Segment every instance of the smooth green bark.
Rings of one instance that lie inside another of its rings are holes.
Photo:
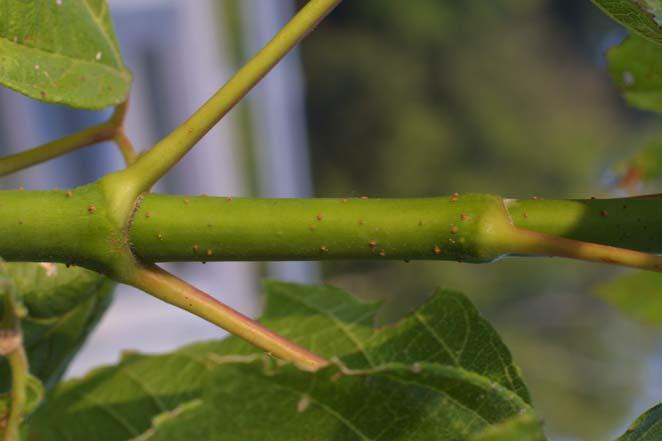
[[[145,198],[131,226],[131,242],[138,257],[150,261],[271,260],[375,259],[445,259],[478,262],[491,261],[504,252],[500,245],[491,241],[493,234],[507,219],[501,199],[490,195],[469,195],[457,198],[451,197],[407,199],[258,199],[199,197],[195,198],[160,195],[151,195]]]
[[[654,253],[662,253],[662,197],[654,195],[646,197],[576,200],[550,200],[538,199],[506,201],[513,222],[517,227],[573,239]]]
[[[127,241],[111,221],[106,200],[98,185],[89,185],[68,191],[57,190],[45,191],[28,191],[20,190],[0,192],[0,256],[7,261],[37,261],[59,262],[83,266],[103,272],[122,254]]]
[[[662,252],[660,200],[655,198],[568,200],[506,200],[490,195],[473,195],[412,199],[256,199],[200,196],[146,195],[131,220],[127,238],[112,220],[113,215],[99,186],[92,185],[68,191],[0,191],[0,256],[10,261],[47,261],[71,263],[106,272],[120,260],[127,260],[127,244],[139,259],[148,262],[177,261],[370,259],[429,259],[488,262],[503,255],[519,251],[512,238],[510,219],[516,227],[574,239],[651,252]]]

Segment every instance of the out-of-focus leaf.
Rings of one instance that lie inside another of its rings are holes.
[[[622,92],[627,102],[631,105],[641,109],[662,112],[662,45],[658,45],[638,36],[631,36],[622,43],[608,51],[609,72],[612,78]]]
[[[471,441],[543,441],[546,439],[541,427],[540,421],[533,414],[524,414],[512,418],[500,424],[491,426],[486,429],[477,435],[471,438]]]
[[[644,184],[662,179],[662,139],[658,138],[650,141],[641,149],[636,152],[632,157],[615,165],[614,170],[619,176],[619,185],[624,188],[632,192],[636,191],[640,184]]]
[[[15,90],[37,100],[90,109],[98,109],[118,104],[127,98],[132,76],[124,65],[113,29],[107,2],[103,0],[3,0],[0,9],[0,84]]]
[[[658,404],[637,418],[628,429],[617,441],[657,441],[662,439],[662,404]]]
[[[528,394],[504,344],[463,295],[440,290],[428,303],[393,326],[375,330],[372,326],[376,305],[360,303],[342,291],[328,287],[312,287],[272,282],[268,287],[268,302],[263,322],[310,349],[332,359],[331,365],[313,373],[276,361],[235,338],[189,346],[170,354],[152,356],[133,354],[125,356],[119,365],[98,369],[78,380],[68,381],[57,387],[48,403],[36,413],[30,424],[35,439],[106,440],[144,439],[157,440],[203,439],[208,440],[301,440],[462,440],[516,416],[532,414]]]
[[[662,2],[659,0],[592,0],[597,6],[614,19],[631,30],[657,43],[662,44]]]
[[[49,263],[2,263],[4,276],[12,282],[28,313],[22,320],[23,339],[30,365],[30,371],[49,388],[59,380],[69,363],[109,305],[112,297],[113,282],[100,274],[81,268]],[[8,390],[8,366],[3,360],[0,364],[0,390]]]
[[[653,272],[636,272],[618,278],[598,286],[595,291],[611,305],[619,309],[629,316],[644,323],[657,326],[662,326],[662,274]]]

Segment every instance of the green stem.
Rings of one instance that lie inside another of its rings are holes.
[[[158,267],[152,264],[139,267],[131,284],[136,287],[166,302],[186,310],[206,320],[223,328],[229,332],[284,360],[295,362],[303,368],[311,370],[317,369],[327,364],[326,360],[300,347],[258,323],[236,311],[204,292]]]
[[[660,230],[662,223],[662,197],[657,194],[637,197],[608,199],[560,200],[531,199],[527,200],[506,200],[506,204],[515,225],[521,228],[567,238],[654,253],[662,253]]]
[[[515,228],[509,238],[510,245],[519,254],[555,257],[563,257],[601,263],[613,264],[652,271],[662,271],[662,256],[634,250],[575,240],[528,230]]]
[[[278,260],[389,259],[440,259],[479,262],[491,261],[505,252],[489,243],[485,235],[485,230],[507,221],[501,198],[489,195],[467,195],[456,200],[452,197],[410,199],[265,199],[189,197],[162,195],[147,195],[132,222],[131,241],[134,252],[140,260],[148,261]]]
[[[507,200],[505,205],[500,197],[487,195],[409,199],[258,199],[147,194],[133,216],[126,239],[108,219],[112,211],[97,185],[66,191],[0,191],[0,254],[8,261],[51,261],[73,263],[104,271],[112,260],[121,255],[128,244],[137,259],[144,262],[186,261],[263,260],[394,259],[457,260],[472,262],[488,262],[504,255],[522,253],[588,258],[588,254],[579,255],[568,245],[552,244],[548,238],[522,233],[513,234],[514,227],[573,240],[654,253],[662,253],[662,212],[659,199],[645,198],[570,200]],[[621,253],[614,250],[583,246],[583,252],[590,251],[598,261],[610,260],[608,254]],[[636,257],[627,264],[650,267],[650,255]],[[621,254],[616,261],[620,263],[626,256]]]
[[[100,142],[110,140],[114,137],[115,127],[108,122],[101,124],[94,126],[26,151],[4,157],[0,159],[0,176],[5,176],[20,170],[45,162],[49,160],[87,146]]]
[[[47,161],[82,148],[99,142],[112,140],[117,134],[118,130],[122,124],[126,110],[126,102],[117,107],[115,111],[109,120],[103,123],[90,127],[56,140],[31,149],[26,151],[0,158],[0,176],[5,176],[15,172]]]
[[[325,16],[338,4],[340,0],[310,0],[276,35],[213,96],[204,104],[186,121],[139,158],[129,169],[120,172],[122,181],[127,179],[137,182],[134,192],[141,193],[147,190],[172,167],[244,96]]]
[[[115,260],[125,255],[125,248],[128,248],[128,239],[115,226],[104,194],[98,186],[94,184],[69,190],[31,191],[12,190],[0,192],[0,256],[9,261],[59,262],[82,265],[100,272],[107,272]]]
[[[470,262],[488,262],[507,255],[533,255],[556,256],[623,265],[658,271],[662,269],[662,257],[640,251],[662,252],[662,213],[659,197],[576,201],[554,200],[505,201],[498,196],[474,194],[414,199],[256,199],[146,194],[123,227],[103,182],[67,191],[0,191],[0,254],[7,260],[75,263],[108,274],[116,280],[133,285],[167,302],[187,310],[280,357],[311,369],[324,365],[324,360],[294,345],[202,292],[153,265],[157,261],[388,259],[452,260]]]
[[[604,261],[608,254],[619,253],[613,247],[658,253],[662,251],[660,200],[651,198],[568,200],[507,200],[505,213],[501,197],[486,195],[465,195],[454,197],[410,199],[254,199],[148,195],[131,223],[131,243],[138,258],[149,261],[282,260],[372,259],[431,259],[488,262],[504,255],[518,253],[572,257],[578,250],[577,245],[552,243],[546,238],[514,230],[510,226],[575,240],[612,246],[609,250],[583,245],[581,258],[589,258],[588,251],[595,256],[588,260]],[[628,264],[638,266],[652,257],[646,255],[637,257]]]
[[[19,345],[15,350],[6,355],[10,366],[12,379],[11,384],[10,402],[11,406],[4,433],[4,441],[14,441],[18,440],[18,435],[21,422],[23,418],[23,412],[26,402],[26,394],[28,375],[29,370],[27,357],[23,346]]]
[[[13,285],[3,282],[1,289],[4,295],[4,303],[3,314],[0,324],[0,354],[8,359],[11,375],[10,407],[4,430],[3,441],[13,441],[17,440],[26,400],[26,393],[29,370],[27,357],[23,345],[20,321],[21,311],[16,295],[15,289]]]
[[[123,128],[119,128],[114,137],[115,142],[122,155],[126,165],[130,165],[134,163],[137,156],[133,145],[129,139],[124,132]]]

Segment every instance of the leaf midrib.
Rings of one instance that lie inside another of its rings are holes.
[[[94,61],[90,61],[83,58],[71,57],[52,51],[41,48],[19,44],[14,42],[9,37],[0,36],[0,41],[2,41],[6,44],[18,47],[21,50],[25,50],[39,52],[44,54],[48,57],[62,58],[71,63],[77,63],[102,69],[109,70],[113,72],[117,72],[125,80],[128,76],[128,71],[122,63],[116,66],[112,66],[107,64]]]
[[[123,66],[122,60],[117,47],[116,46],[116,42],[112,40],[100,21],[100,17],[97,17],[93,12],[87,0],[83,0],[82,2],[85,7],[85,9],[92,19],[97,28],[112,51],[114,60],[117,66]],[[104,9],[107,8],[107,3],[103,1],[102,5]]]

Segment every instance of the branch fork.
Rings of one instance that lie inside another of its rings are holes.
[[[137,252],[131,237],[143,197],[148,200],[151,187],[165,174],[267,74],[276,64],[338,4],[340,0],[310,0],[274,38],[188,119],[138,158],[122,127],[128,103],[118,106],[108,121],[28,151],[0,160],[0,177],[96,142],[114,140],[128,165],[125,169],[105,176],[84,190],[76,190],[86,199],[87,213],[75,213],[79,225],[85,225],[87,236],[95,244],[76,248],[84,265],[105,273],[116,280],[136,287],[169,303],[189,311],[221,327],[272,354],[312,371],[326,365],[328,361],[294,344],[152,263]],[[358,219],[335,217],[329,212],[341,205],[327,200],[318,203],[327,208],[309,213],[295,206],[293,214],[301,215],[301,230],[288,218],[294,236],[307,238],[284,249],[271,249],[272,257],[303,256],[313,259],[328,258],[376,258],[469,260],[477,262],[488,261],[510,254],[557,256],[622,265],[657,271],[662,270],[662,257],[644,252],[571,239],[516,226],[503,199],[495,196],[475,197],[467,212],[458,207],[464,197],[456,194],[440,202],[448,211],[448,224],[439,220],[439,200],[416,201],[411,207],[422,215],[417,225],[398,226],[388,222],[388,216],[374,217],[387,212],[388,203],[376,200],[349,201],[366,214]],[[16,366],[20,365],[20,334],[7,337],[4,349],[0,337],[0,353],[13,354]],[[342,240],[318,241],[323,234],[338,234],[332,227],[343,224],[351,234]],[[400,241],[409,247],[388,245],[391,237],[408,234],[412,241]],[[218,259],[224,257],[207,247],[207,257]],[[252,216],[267,222],[275,222],[273,216]],[[241,250],[230,257],[240,259],[247,255]],[[198,243],[186,245],[187,250],[196,250]],[[344,208],[348,216],[358,213]],[[100,232],[108,236],[98,240]],[[234,210],[241,204],[233,201]],[[376,231],[384,237],[375,237]],[[476,233],[472,240],[470,232]]]

